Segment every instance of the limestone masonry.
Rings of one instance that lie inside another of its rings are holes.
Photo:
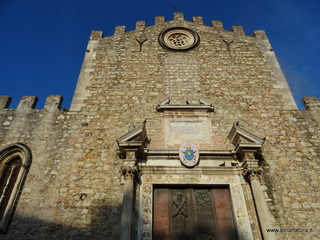
[[[305,110],[298,109],[272,48],[264,31],[258,30],[248,37],[240,26],[232,26],[231,31],[225,30],[220,21],[213,21],[211,26],[204,25],[201,17],[193,17],[193,21],[185,21],[182,13],[175,13],[173,21],[165,21],[164,17],[156,17],[154,26],[145,26],[144,21],[138,21],[135,30],[127,32],[123,26],[116,27],[113,36],[104,37],[102,31],[92,31],[88,44],[70,110],[60,109],[62,96],[48,96],[44,109],[35,109],[37,98],[33,96],[23,96],[16,110],[8,108],[11,100],[9,96],[0,96],[0,239],[111,239],[175,239],[320,239],[319,165],[320,153],[320,101],[315,97],[303,98]],[[180,158],[190,161],[198,152],[200,161],[193,167],[187,167]],[[197,148],[190,144],[179,151],[181,144],[190,140]]]

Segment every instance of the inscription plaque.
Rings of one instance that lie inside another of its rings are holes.
[[[207,144],[211,139],[211,135],[212,131],[210,123],[207,118],[201,118],[194,121],[189,121],[191,120],[186,118],[182,118],[178,120],[165,119],[165,140],[167,144],[172,145],[181,144],[181,142],[185,140],[189,140],[195,142],[198,144]]]

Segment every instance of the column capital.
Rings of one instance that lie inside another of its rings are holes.
[[[260,159],[256,159],[255,152],[246,152],[244,156],[242,165],[243,169],[242,175],[247,179],[251,181],[255,179],[261,180],[260,179],[260,177],[263,171],[261,166],[260,165]]]
[[[125,180],[127,179],[131,179],[133,180],[138,176],[139,170],[137,166],[122,166],[121,169],[122,175],[123,175]]]
[[[242,174],[245,178],[250,180],[251,181],[255,179],[260,180],[260,177],[262,173],[262,169],[260,167],[256,168],[250,168],[247,166],[245,166],[243,170]]]

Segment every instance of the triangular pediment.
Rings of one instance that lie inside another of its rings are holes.
[[[135,151],[135,152],[139,151],[143,151],[144,146],[147,141],[146,125],[146,121],[144,121],[141,125],[132,129],[127,133],[117,139],[117,141],[121,155],[121,156],[125,156],[125,152],[130,151]]]
[[[143,142],[146,138],[146,132],[145,123],[147,122],[143,122],[140,126],[132,129],[127,133],[122,136],[121,137],[117,139],[118,144],[122,143],[131,142]]]
[[[228,136],[229,139],[234,146],[236,146],[240,144],[255,145],[260,145],[260,146],[264,143],[265,139],[261,138],[250,132],[246,130],[238,123],[234,124]]]

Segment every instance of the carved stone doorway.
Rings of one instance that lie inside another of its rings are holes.
[[[216,239],[225,240],[235,240],[237,237],[231,205],[229,190],[227,187],[211,188],[181,188],[175,187],[171,188],[163,187],[155,187],[153,194],[154,203],[153,208],[153,240],[212,240]]]

